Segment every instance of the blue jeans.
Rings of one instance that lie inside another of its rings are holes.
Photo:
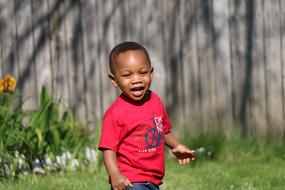
[[[132,183],[133,185],[133,187],[129,187],[125,189],[127,190],[159,190],[159,187],[150,182],[144,182],[140,183]]]

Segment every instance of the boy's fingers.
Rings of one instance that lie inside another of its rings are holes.
[[[190,161],[190,158],[187,158],[186,161],[187,165]]]
[[[127,186],[133,187],[132,183],[128,180],[127,181]]]
[[[191,151],[186,152],[192,155],[193,156],[195,156],[195,151],[193,150],[189,150]]]
[[[188,148],[186,152],[192,154],[196,153],[195,152],[194,150],[190,150]]]

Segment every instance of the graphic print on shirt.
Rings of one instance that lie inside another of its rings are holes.
[[[152,118],[152,122],[153,120],[154,127],[149,129],[146,133],[144,137],[145,138],[146,148],[153,149],[153,150],[157,147],[161,145],[161,140],[163,137],[163,126],[162,117],[160,116],[158,117],[156,117]]]

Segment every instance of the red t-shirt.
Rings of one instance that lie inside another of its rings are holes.
[[[139,105],[134,105],[124,99],[122,95],[116,99],[116,100],[106,112],[103,121],[103,126],[99,146],[99,150],[108,149],[115,151],[117,154],[117,164],[122,174],[132,182],[144,182],[149,181],[157,185],[161,184],[164,174],[164,135],[170,132],[171,125],[163,104],[159,97],[154,92],[150,91],[150,99]]]

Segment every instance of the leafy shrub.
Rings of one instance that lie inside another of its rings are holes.
[[[16,84],[16,80],[10,77],[8,81],[5,76],[5,80],[0,80],[0,178],[13,176],[17,176],[21,173],[29,171],[44,173],[43,169],[54,170],[59,170],[70,165],[77,168],[79,164],[77,158],[81,159],[85,165],[95,160],[94,155],[96,153],[92,147],[91,131],[83,124],[76,120],[72,112],[68,110],[61,114],[60,107],[60,101],[55,101],[44,86],[41,90],[40,105],[37,110],[22,110],[22,108],[13,106],[17,97],[13,92]],[[88,155],[85,153],[88,148]]]

